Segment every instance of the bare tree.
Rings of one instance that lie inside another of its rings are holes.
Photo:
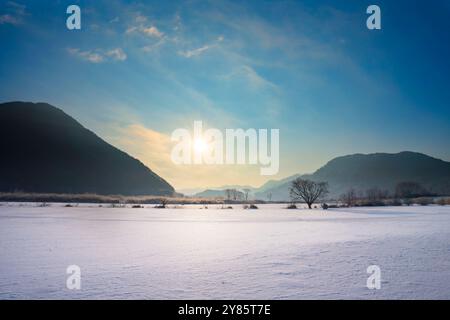
[[[238,193],[236,189],[232,189],[232,196],[234,201],[236,201],[238,196]]]
[[[226,198],[227,200],[231,200],[232,196],[232,189],[226,189],[225,192]]]
[[[418,183],[414,182],[402,182],[397,184],[395,192],[396,197],[401,198],[412,198],[424,196],[430,195],[429,194],[428,190]]]
[[[250,192],[251,192],[251,189],[246,188],[242,190],[244,193],[244,197],[246,202],[248,201],[248,197]]]
[[[244,193],[236,189],[233,189],[233,199],[236,201],[243,201],[244,199]]]
[[[155,207],[157,208],[166,208],[166,206],[168,203],[168,198],[164,198],[166,197],[162,198],[159,199],[160,203],[160,204]]]
[[[270,192],[268,193],[267,194],[267,198],[269,202],[272,200],[272,193]]]
[[[229,202],[231,200],[235,201],[239,200],[243,200],[244,196],[244,193],[239,191],[236,189],[226,189],[224,190],[226,198]]]
[[[328,183],[324,182],[316,182],[299,178],[298,178],[291,182],[290,195],[292,202],[304,200],[303,201],[307,204],[309,209],[311,209],[313,203],[324,196],[328,193]]]
[[[366,199],[373,202],[380,201],[389,197],[389,193],[387,190],[383,190],[377,187],[372,187],[374,188],[367,189],[366,192]]]
[[[357,198],[357,194],[354,188],[351,188],[345,193],[341,195],[340,199],[347,207],[351,207],[355,205]]]

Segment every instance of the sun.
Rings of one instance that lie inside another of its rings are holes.
[[[194,140],[194,151],[198,153],[200,153],[204,152],[207,148],[207,144],[203,139],[199,138]]]

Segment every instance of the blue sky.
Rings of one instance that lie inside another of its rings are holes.
[[[61,108],[109,142],[137,157],[178,188],[235,184],[260,185],[269,178],[260,176],[258,167],[220,167],[174,168],[168,159],[168,138],[174,129],[182,127],[191,128],[194,120],[203,120],[208,126],[218,128],[280,128],[280,173],[275,178],[314,171],[333,157],[353,153],[420,151],[450,161],[450,106],[450,1],[172,1],[8,1],[0,0],[0,101],[45,101]],[[82,14],[82,30],[70,31],[66,28],[66,7],[71,4],[79,4]],[[382,14],[382,31],[366,29],[366,7],[371,4],[379,4]]]

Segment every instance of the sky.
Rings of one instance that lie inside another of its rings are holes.
[[[450,40],[450,1],[367,1],[359,0],[337,1],[132,1],[107,0],[93,1],[0,1],[0,102],[15,101],[47,102],[62,109],[108,142],[137,158],[178,189],[211,187],[236,184],[258,186],[270,179],[279,179],[293,174],[313,172],[336,156],[358,153],[418,151],[450,162]],[[175,165],[170,158],[172,132],[178,128],[192,129],[195,120],[201,120],[206,128],[280,129],[280,167],[277,176],[261,176],[258,165]],[[68,30],[66,7],[76,3],[81,9],[81,30]],[[381,30],[368,30],[366,8],[373,3],[381,8]]]

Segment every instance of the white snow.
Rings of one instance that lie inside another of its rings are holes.
[[[450,299],[450,206],[356,208],[352,209],[308,210],[287,210],[281,205],[260,205],[260,210],[244,210],[236,204],[233,210],[225,210],[212,206],[204,210],[197,206],[181,206],[177,209],[154,209],[110,208],[87,205],[65,209],[62,204],[54,204],[49,207],[38,207],[34,204],[2,204],[0,208],[0,299],[22,299],[27,298],[50,299],[133,299],[376,299]],[[74,264],[81,267],[81,290],[66,289],[66,267]],[[369,265],[378,265],[381,269],[381,290],[370,290],[365,286],[368,275],[365,271]]]

